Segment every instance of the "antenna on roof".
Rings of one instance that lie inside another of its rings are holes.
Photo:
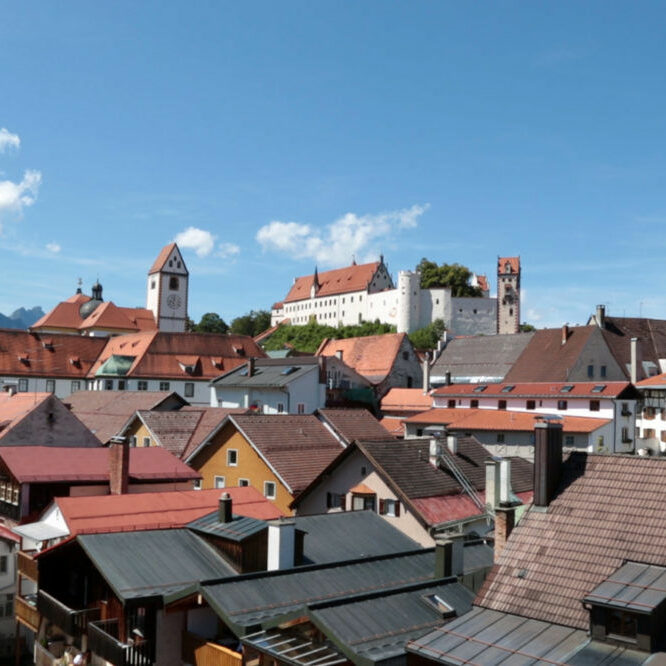
[[[353,253],[352,258],[352,264],[350,265],[355,266],[356,264],[355,253],[354,255]]]

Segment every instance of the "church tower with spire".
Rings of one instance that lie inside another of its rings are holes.
[[[188,286],[189,274],[179,249],[175,243],[171,243],[163,248],[148,273],[147,296],[146,308],[152,311],[159,330],[169,332],[185,332],[187,319],[188,295]]]

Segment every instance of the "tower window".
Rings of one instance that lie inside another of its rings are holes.
[[[169,289],[172,290],[178,290],[179,288],[179,282],[178,277],[172,276],[169,281]]]
[[[156,283],[154,279],[152,280],[151,281],[150,286],[151,290],[156,288]]]

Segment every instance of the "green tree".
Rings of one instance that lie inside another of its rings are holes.
[[[473,287],[469,283],[473,273],[466,267],[458,263],[450,264],[443,263],[439,265],[423,257],[416,268],[421,274],[420,286],[424,289],[448,287],[452,289],[452,296],[457,297],[478,297],[482,296],[482,290],[478,287]]]
[[[520,324],[519,331],[522,332],[531,332],[536,330],[536,329],[533,325],[523,322],[524,323]]]
[[[236,318],[232,320],[230,328],[231,333],[239,335],[247,335],[253,337],[261,333],[270,327],[271,321],[271,315],[269,311],[263,310],[256,311],[252,310],[247,314]]]
[[[409,334],[410,340],[415,348],[420,350],[435,349],[446,328],[444,321],[441,319],[437,319],[430,324]]]
[[[214,333],[227,334],[229,330],[229,326],[224,321],[217,313],[210,312],[203,315],[199,323],[193,326],[192,330],[195,332],[204,333]]]

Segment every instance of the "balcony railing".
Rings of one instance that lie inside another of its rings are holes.
[[[38,582],[38,561],[31,555],[37,551],[19,551],[17,555],[17,561],[18,573],[22,576],[27,578],[35,582]]]
[[[153,646],[149,641],[143,640],[139,642],[123,643],[119,640],[118,619],[94,621],[88,624],[88,646],[92,653],[117,666],[152,666],[154,662],[153,651]]]
[[[16,596],[14,605],[15,611],[15,619],[20,622],[35,632],[39,630],[40,616],[36,606],[36,599],[31,595],[27,597]]]
[[[38,611],[51,622],[62,630],[65,634],[75,637],[81,636],[87,629],[88,622],[98,620],[100,616],[100,612],[99,608],[95,608],[79,610],[73,610],[42,590],[38,591],[37,606]]]

